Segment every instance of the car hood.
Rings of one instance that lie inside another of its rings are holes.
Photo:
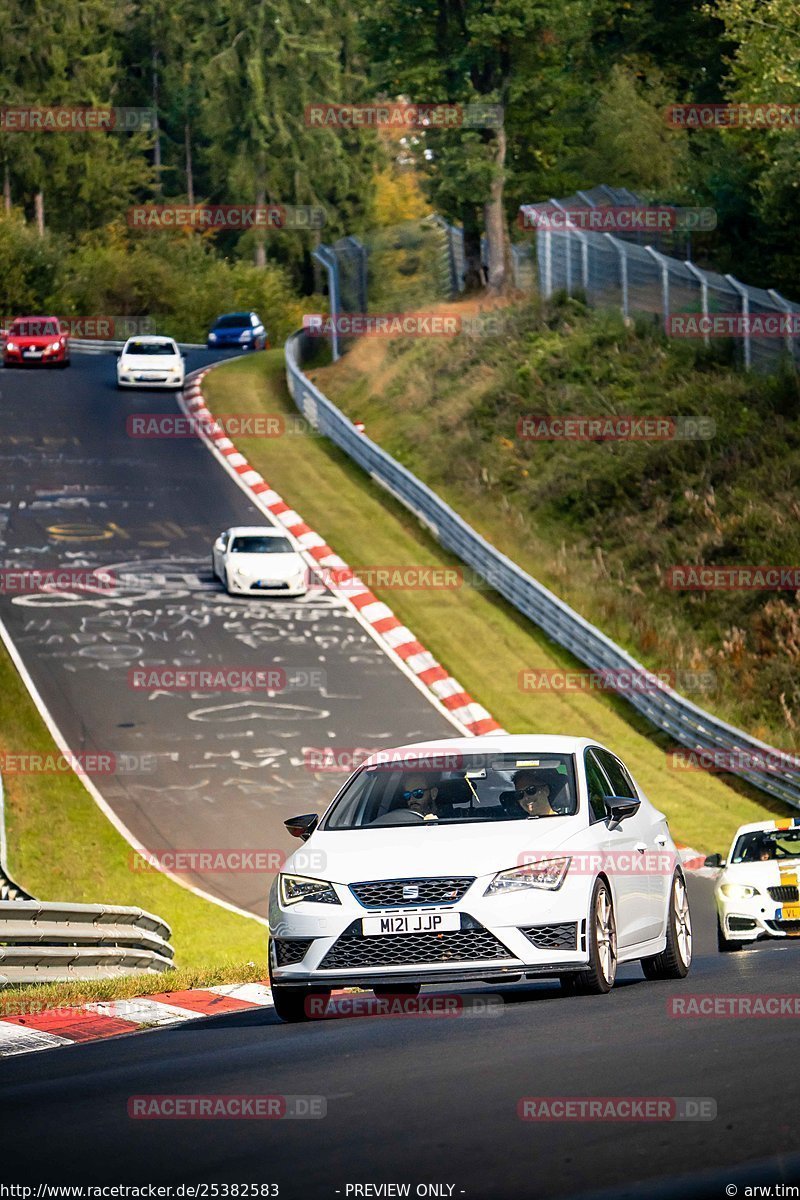
[[[576,827],[576,817],[566,817],[466,824],[436,824],[430,821],[420,825],[346,831],[319,831],[290,856],[283,869],[342,883],[388,879],[453,875],[480,876],[515,867],[530,858],[569,847],[586,849],[585,830]]]
[[[259,553],[251,554],[239,553],[231,554],[227,560],[231,571],[240,570],[249,576],[260,578],[279,579],[289,579],[305,568],[303,561],[295,552],[277,554]]]
[[[236,327],[213,328],[210,332],[214,334],[216,338],[239,338],[243,332],[252,332],[253,330],[249,324]]]
[[[718,888],[725,883],[748,884],[761,890],[784,884],[796,884],[800,873],[800,860],[756,862],[732,864],[726,867],[719,876],[717,883]]]
[[[180,356],[170,355],[132,355],[128,353],[121,356],[119,361],[126,369],[139,370],[177,370],[183,365]]]
[[[61,334],[39,335],[24,335],[8,334],[6,338],[22,348],[33,348],[42,349],[54,342],[60,339]]]

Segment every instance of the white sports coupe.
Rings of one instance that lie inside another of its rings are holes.
[[[726,863],[717,853],[705,859],[705,866],[724,868],[717,880],[715,891],[717,914],[718,948],[723,952],[737,951],[755,939],[800,936],[800,897],[798,893],[798,875],[800,871],[800,817],[742,825],[736,832]]]
[[[211,565],[213,574],[222,582],[229,594],[267,594],[296,597],[304,595],[308,587],[309,568],[302,556],[285,532],[275,527],[263,526],[259,527],[235,527],[222,532],[213,545]]]
[[[138,388],[179,389],[183,387],[185,375],[185,360],[173,338],[153,335],[138,335],[128,339],[117,359],[117,386],[121,388]]]
[[[365,986],[380,994],[417,994],[420,985],[558,977],[565,989],[604,993],[613,987],[618,964],[639,960],[648,979],[683,978],[691,965],[691,921],[682,866],[663,814],[653,807],[622,762],[609,750],[581,737],[486,735],[479,738],[416,744],[374,754],[350,777],[322,815],[308,814],[285,822],[290,832],[308,844],[287,859],[269,894],[270,976],[276,1012],[283,1020],[298,1021],[315,1014],[333,987]]]

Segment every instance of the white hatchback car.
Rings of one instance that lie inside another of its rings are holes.
[[[269,526],[255,527],[234,527],[220,534],[212,548],[212,572],[223,584],[229,594],[266,594],[295,597],[304,595],[308,588],[309,569],[301,554],[283,530]]]
[[[138,335],[128,339],[117,360],[117,387],[179,389],[183,387],[185,375],[185,361],[176,343],[172,338],[153,335]]]
[[[717,911],[718,948],[723,952],[737,951],[758,938],[800,937],[800,896],[798,890],[798,875],[800,871],[800,818],[742,825],[736,832],[726,863],[718,854],[706,858],[706,866],[724,868],[716,883],[715,896]]]
[[[307,843],[286,861],[269,894],[270,976],[276,1012],[285,1020],[302,1020],[320,1012],[320,1002],[334,987],[363,986],[379,993],[416,994],[422,984],[559,977],[564,987],[602,993],[612,988],[618,963],[640,961],[647,979],[684,978],[691,962],[691,923],[683,870],[664,815],[653,807],[616,755],[587,739],[555,736],[488,735],[413,745],[374,754],[353,774],[321,817],[313,813],[286,821],[289,831]]]

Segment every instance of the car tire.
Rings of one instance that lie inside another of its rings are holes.
[[[750,942],[739,940],[731,940],[726,937],[719,917],[717,923],[717,943],[718,951],[722,953],[740,952]]]
[[[652,981],[685,978],[688,974],[691,964],[692,954],[692,932],[691,917],[685,881],[682,872],[676,870],[672,880],[667,921],[665,949],[657,955],[641,959],[640,961],[645,978]]]
[[[616,975],[617,961],[617,935],[613,901],[608,883],[599,877],[595,882],[590,906],[588,935],[590,956],[588,969],[575,973],[575,990],[587,994],[607,994],[613,987]]]
[[[298,1023],[321,1018],[324,1012],[323,1001],[326,1006],[331,994],[330,989],[309,988],[300,986],[280,985],[272,985],[272,997],[276,1015],[285,1023]],[[319,1007],[319,1017],[315,1014]]]
[[[376,997],[395,996],[393,995],[402,996],[414,997],[418,996],[421,990],[421,984],[417,983],[407,983],[409,984],[383,985],[373,985],[372,991]]]

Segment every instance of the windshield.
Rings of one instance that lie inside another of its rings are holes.
[[[58,337],[60,332],[57,322],[45,320],[15,321],[10,330],[11,335],[19,337],[35,337],[39,336]]]
[[[348,785],[325,820],[323,828],[330,830],[416,824],[445,824],[536,819],[573,814],[577,809],[574,769],[572,755],[537,753],[529,755],[447,754],[437,757],[401,756],[402,762],[390,753],[387,761],[362,769]]]
[[[231,314],[220,317],[216,322],[214,328],[239,328],[251,325],[250,314]]]
[[[746,863],[762,861],[800,859],[800,829],[796,828],[791,830],[761,831],[753,831],[743,834],[737,839],[731,859],[731,863]]]
[[[159,342],[151,341],[137,340],[129,343],[125,351],[125,355],[142,356],[173,356],[178,353],[177,348],[173,342]]]
[[[282,537],[260,536],[239,536],[233,539],[230,549],[232,553],[267,554],[292,553],[294,548],[287,539]]]

